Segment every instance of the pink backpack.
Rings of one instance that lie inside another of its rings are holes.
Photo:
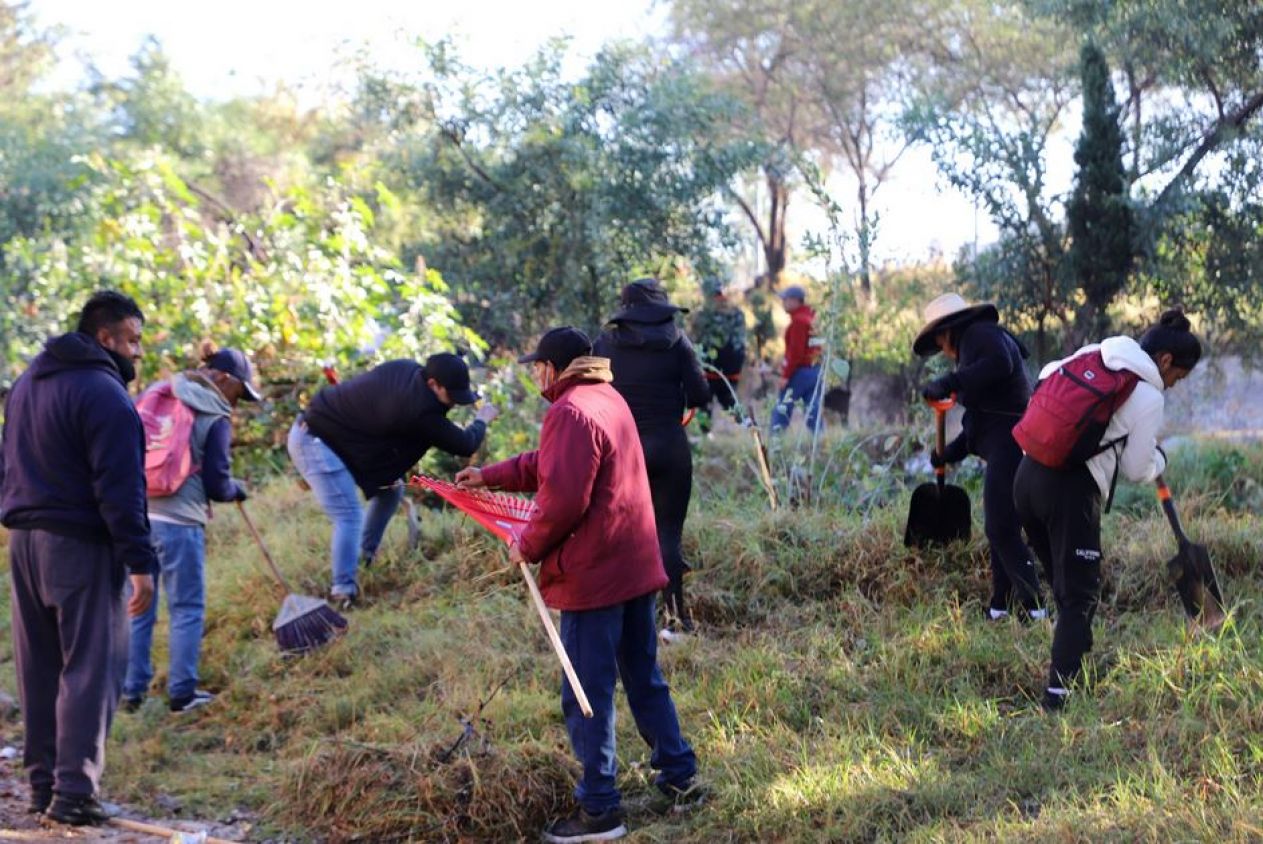
[[[174,494],[197,468],[193,465],[191,439],[196,415],[175,394],[170,381],[163,381],[146,390],[137,400],[137,409],[143,425],[145,437],[145,469],[148,497],[162,497]]]

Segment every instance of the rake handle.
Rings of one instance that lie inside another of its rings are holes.
[[[542,621],[551,644],[562,666],[564,673],[585,718],[593,718],[593,711],[572,664],[544,602],[538,586],[525,561],[518,564],[526,583],[533,602]]]
[[[277,566],[257,528],[245,509],[243,501],[236,501],[238,510],[254,540],[259,548],[273,576],[287,593],[293,593],[288,583]]]
[[[759,428],[755,425],[750,425],[755,444],[757,461],[763,483],[768,494],[770,509],[774,511],[778,510],[778,501],[774,482],[772,476],[766,447]]]
[[[225,839],[209,836],[201,838],[199,833],[194,833],[177,830],[150,823],[115,817],[109,819],[109,823],[113,826],[131,831],[164,838],[170,840],[185,840],[179,836],[188,836],[197,840],[204,841],[208,844],[235,844]]]

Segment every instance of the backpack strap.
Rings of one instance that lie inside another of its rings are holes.
[[[1121,457],[1117,449],[1121,444],[1124,448],[1129,436],[1125,434],[1121,437],[1104,444],[1094,453],[1094,457],[1112,449],[1115,451],[1115,466],[1112,476],[1104,513],[1110,513],[1115,495],[1117,483],[1121,467]]]

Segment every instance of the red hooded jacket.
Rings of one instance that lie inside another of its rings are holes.
[[[536,513],[525,529],[518,544],[527,561],[540,561],[539,586],[547,604],[557,610],[576,611],[609,607],[662,589],[668,582],[660,554],[643,452],[633,418],[625,401],[610,384],[612,377],[607,358],[579,357],[544,394],[553,403],[544,418],[538,449],[482,469],[485,485],[506,490],[535,492]]]
[[[816,365],[819,358],[819,347],[812,342],[815,311],[807,305],[802,305],[790,314],[791,321],[785,332],[785,359],[783,371],[783,377],[788,380],[799,368]]]

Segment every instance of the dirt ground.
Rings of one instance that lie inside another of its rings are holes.
[[[33,841],[114,842],[118,844],[151,844],[173,840],[166,837],[145,834],[112,827],[96,828],[75,828],[59,825],[41,825],[40,821],[26,812],[29,795],[21,765],[20,745],[14,742],[13,727],[5,724],[0,745],[0,841]],[[119,806],[123,817],[190,834],[185,840],[190,842],[198,840],[195,833],[203,832],[210,836],[233,841],[247,841],[248,822],[237,819],[228,824],[206,823],[150,818]]]

